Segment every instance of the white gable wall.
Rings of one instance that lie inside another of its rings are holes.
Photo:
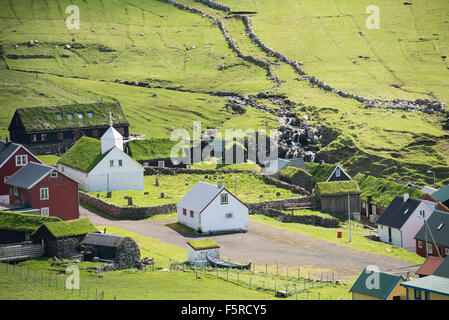
[[[219,195],[204,209],[199,218],[201,227],[203,232],[232,231],[242,230],[247,231],[248,229],[248,208],[224,189],[219,194],[228,193],[228,204],[221,204],[221,196]],[[230,219],[225,216],[229,213],[233,214]]]
[[[402,239],[401,230],[396,228],[391,228],[391,236],[392,241],[390,243],[389,240],[389,228],[391,227],[380,225],[378,225],[379,240],[386,243],[401,247],[402,245]]]
[[[104,191],[127,190],[144,190],[144,168],[136,162],[125,153],[117,148],[113,148],[91,171],[89,174],[89,183],[88,191]],[[112,168],[110,165],[111,159],[114,163]],[[122,160],[122,166],[119,166],[119,160]]]
[[[402,233],[402,238],[403,248],[411,252],[416,252],[416,241],[414,237],[422,226],[424,225],[424,221],[422,217],[419,216],[419,212],[424,209],[425,215],[425,221],[429,218],[433,211],[432,209],[427,206],[423,201],[412,214],[408,219],[401,229]]]
[[[84,190],[88,190],[88,174],[79,170],[75,169],[72,168],[63,164],[58,164],[58,170],[73,180],[74,180],[79,184],[79,188]]]

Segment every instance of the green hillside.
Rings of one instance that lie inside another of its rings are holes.
[[[418,184],[432,183],[433,177],[426,173],[429,169],[436,170],[438,186],[449,182],[449,138],[442,126],[445,119],[439,114],[370,108],[356,99],[327,91],[301,78],[301,74],[281,58],[269,55],[250,39],[247,21],[193,0],[177,0],[177,6],[167,0],[108,0],[70,1],[0,0],[2,11],[0,19],[0,137],[4,135],[15,108],[107,101],[119,101],[131,126],[131,133],[145,134],[147,138],[168,138],[172,130],[178,128],[192,129],[192,122],[201,120],[203,128],[259,128],[278,127],[275,117],[248,107],[242,115],[228,108],[225,93],[252,95],[268,92],[277,96],[257,95],[253,103],[272,109],[279,108],[276,99],[289,100],[299,114],[308,116],[312,125],[323,127],[320,156],[330,163],[341,163],[351,175],[367,171],[377,176],[410,180]],[[308,74],[344,92],[370,99],[437,99],[449,103],[449,49],[449,5],[446,0],[413,1],[409,6],[398,0],[380,0],[375,3],[380,9],[380,29],[366,29],[365,21],[369,15],[364,10],[373,3],[367,0],[337,0],[330,2],[316,0],[254,1],[221,0],[234,11],[256,11],[250,15],[254,32],[264,45],[294,61],[301,62],[300,68]],[[66,29],[66,7],[71,4],[79,6],[81,19],[79,30]],[[30,40],[39,40],[37,44],[29,45]]]

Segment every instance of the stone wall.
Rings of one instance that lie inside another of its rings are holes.
[[[81,191],[79,191],[80,198],[80,202],[84,203],[92,207],[108,214],[116,218],[121,219],[143,219],[159,214],[168,214],[176,212],[176,204],[168,204],[156,206],[148,207],[123,207],[114,205],[106,202]]]
[[[72,257],[73,255],[77,253],[77,248],[84,236],[84,235],[81,236],[55,240],[45,240],[45,255],[51,257],[55,256],[59,258],[63,258],[63,259]]]
[[[268,201],[253,203],[247,203],[247,204],[249,208],[249,214],[263,214],[268,210],[274,209],[275,210],[282,210],[283,206],[291,204],[296,204],[300,203],[313,202],[315,198],[311,197],[300,197],[296,198],[284,199]]]
[[[327,218],[316,215],[295,215],[287,214],[275,209],[269,209],[265,211],[264,210],[264,214],[271,217],[274,217],[283,222],[288,223],[298,223],[317,226],[329,228],[336,228],[340,227],[339,220],[335,218]]]
[[[116,250],[116,257],[114,263],[116,269],[124,269],[133,268],[138,266],[140,262],[140,250],[138,244],[134,240],[130,238],[126,238]]]

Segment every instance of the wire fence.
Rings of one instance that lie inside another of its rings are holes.
[[[33,285],[37,285],[41,289],[50,290],[53,295],[75,299],[94,300],[117,299],[117,295],[105,294],[104,290],[97,287],[84,284],[80,281],[78,289],[73,286],[69,289],[67,285],[67,278],[72,274],[59,274],[46,272],[25,266],[16,264],[0,263],[0,275],[4,274],[8,276],[8,279],[15,280],[30,281]]]

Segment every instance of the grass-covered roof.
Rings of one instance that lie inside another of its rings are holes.
[[[58,164],[63,164],[75,169],[85,172],[89,172],[109,153],[101,154],[101,141],[96,139],[84,136],[80,139],[58,160]]]
[[[360,192],[360,190],[358,185],[356,181],[352,180],[348,180],[346,181],[342,181],[322,182],[318,182],[316,186],[316,187],[319,191],[320,195],[329,195],[340,194],[355,193]]]
[[[315,163],[305,162],[305,164],[309,172],[312,176],[313,182],[322,182],[327,181],[327,180],[332,173],[335,168],[335,165],[326,163],[323,164],[319,163]]]
[[[212,248],[219,248],[219,246],[214,240],[207,238],[208,239],[196,240],[192,240],[187,242],[191,247],[197,250]]]
[[[171,157],[170,154],[173,147],[179,143],[179,141],[172,141],[169,139],[152,139],[150,140],[133,140],[128,142],[128,146],[132,157],[135,161],[143,160],[166,159]],[[185,153],[182,148],[177,156],[180,157],[184,157]]]
[[[0,211],[0,230],[16,231],[23,232],[33,232],[40,226],[44,223],[49,222],[53,222],[60,221],[60,219],[56,217],[49,217],[38,215],[20,213],[8,212]]]
[[[86,234],[90,232],[98,232],[97,228],[91,223],[89,219],[85,218],[81,218],[75,220],[65,221],[49,222],[45,223],[36,230],[33,234],[33,236],[40,234],[47,233],[54,238],[62,238],[81,235]]]
[[[361,192],[361,199],[367,200],[367,196],[372,196],[372,203],[386,208],[396,196],[402,196],[405,194],[409,194],[410,198],[415,199],[420,199],[425,193],[412,187],[408,187],[404,185],[396,183],[387,179],[379,178],[359,173],[353,179],[358,182]]]
[[[109,125],[110,121],[110,110],[112,113],[112,120],[114,125],[121,124],[129,124],[120,105],[113,102],[104,103],[82,104],[59,106],[39,107],[23,108],[17,109],[16,112],[20,117],[27,132],[68,129],[83,127],[96,127]]]

